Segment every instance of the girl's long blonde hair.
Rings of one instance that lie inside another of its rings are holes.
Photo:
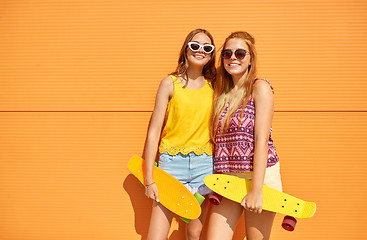
[[[203,33],[207,35],[210,39],[211,40],[211,44],[215,46],[213,37],[212,36],[207,30],[203,29],[195,29],[188,34],[184,42],[180,51],[178,62],[178,64],[175,71],[170,74],[171,75],[175,75],[173,76],[180,77],[185,76],[187,81],[186,82],[185,86],[187,86],[188,82],[187,71],[189,64],[187,58],[187,53],[188,43],[192,40],[195,35],[199,33]],[[216,70],[215,65],[216,51],[214,50],[211,54],[211,58],[207,64],[204,67],[202,72],[204,77],[208,80],[213,84],[216,78]]]
[[[247,45],[249,50],[248,54],[250,55],[250,64],[246,74],[244,74],[243,78],[240,80],[242,83],[235,96],[230,99],[229,96],[230,91],[234,88],[234,84],[231,76],[224,67],[223,58],[219,59],[218,73],[214,87],[214,95],[210,128],[212,141],[213,140],[214,142],[219,118],[229,101],[230,104],[226,114],[223,119],[223,123],[221,128],[221,132],[228,130],[230,120],[242,103],[241,118],[243,117],[245,107],[251,95],[254,82],[256,78],[256,69],[257,55],[255,45],[255,38],[247,32],[239,31],[230,34],[226,39],[223,45],[222,50],[226,47],[227,42],[231,39],[242,39]]]

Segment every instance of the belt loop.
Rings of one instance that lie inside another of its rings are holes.
[[[192,156],[193,152],[190,152],[189,155],[189,168],[191,172],[192,166]]]

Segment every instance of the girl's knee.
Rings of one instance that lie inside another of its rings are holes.
[[[201,223],[196,223],[192,224],[188,224],[186,230],[187,239],[190,240],[199,240],[201,235],[203,226],[202,225]]]
[[[201,230],[197,230],[196,228],[195,230],[189,229],[191,230],[187,230],[187,239],[192,240],[199,240],[201,235]]]

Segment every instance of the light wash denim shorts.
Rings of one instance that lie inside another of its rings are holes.
[[[213,156],[205,153],[201,155],[197,155],[194,153],[185,154],[179,153],[176,155],[171,155],[166,152],[160,154],[159,160],[158,167],[162,169],[177,179],[187,187],[193,194],[197,192],[202,195],[207,195],[205,194],[211,193],[211,190],[205,186],[203,180],[205,176],[213,174]]]

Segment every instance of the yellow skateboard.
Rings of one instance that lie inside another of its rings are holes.
[[[180,216],[185,222],[189,221],[185,219],[195,219],[199,217],[201,213],[201,209],[199,201],[203,201],[203,197],[200,198],[201,195],[193,195],[182,183],[172,176],[163,170],[155,166],[153,168],[153,179],[156,184],[158,189],[159,199],[160,203],[165,207],[174,213]],[[128,163],[128,168],[132,173],[144,185],[144,176],[143,172],[145,161],[141,157],[137,156],[133,156]]]
[[[293,231],[297,222],[295,218],[310,218],[316,213],[316,204],[313,202],[307,202],[264,185],[263,188],[263,209],[266,210],[279,213],[286,215],[282,224],[283,228],[289,231]],[[234,176],[223,174],[213,174],[204,178],[205,185],[212,190],[222,196],[236,202],[241,203],[245,195],[251,190],[252,184],[251,180],[248,180]],[[219,205],[220,199],[214,197],[214,202],[217,200]]]

